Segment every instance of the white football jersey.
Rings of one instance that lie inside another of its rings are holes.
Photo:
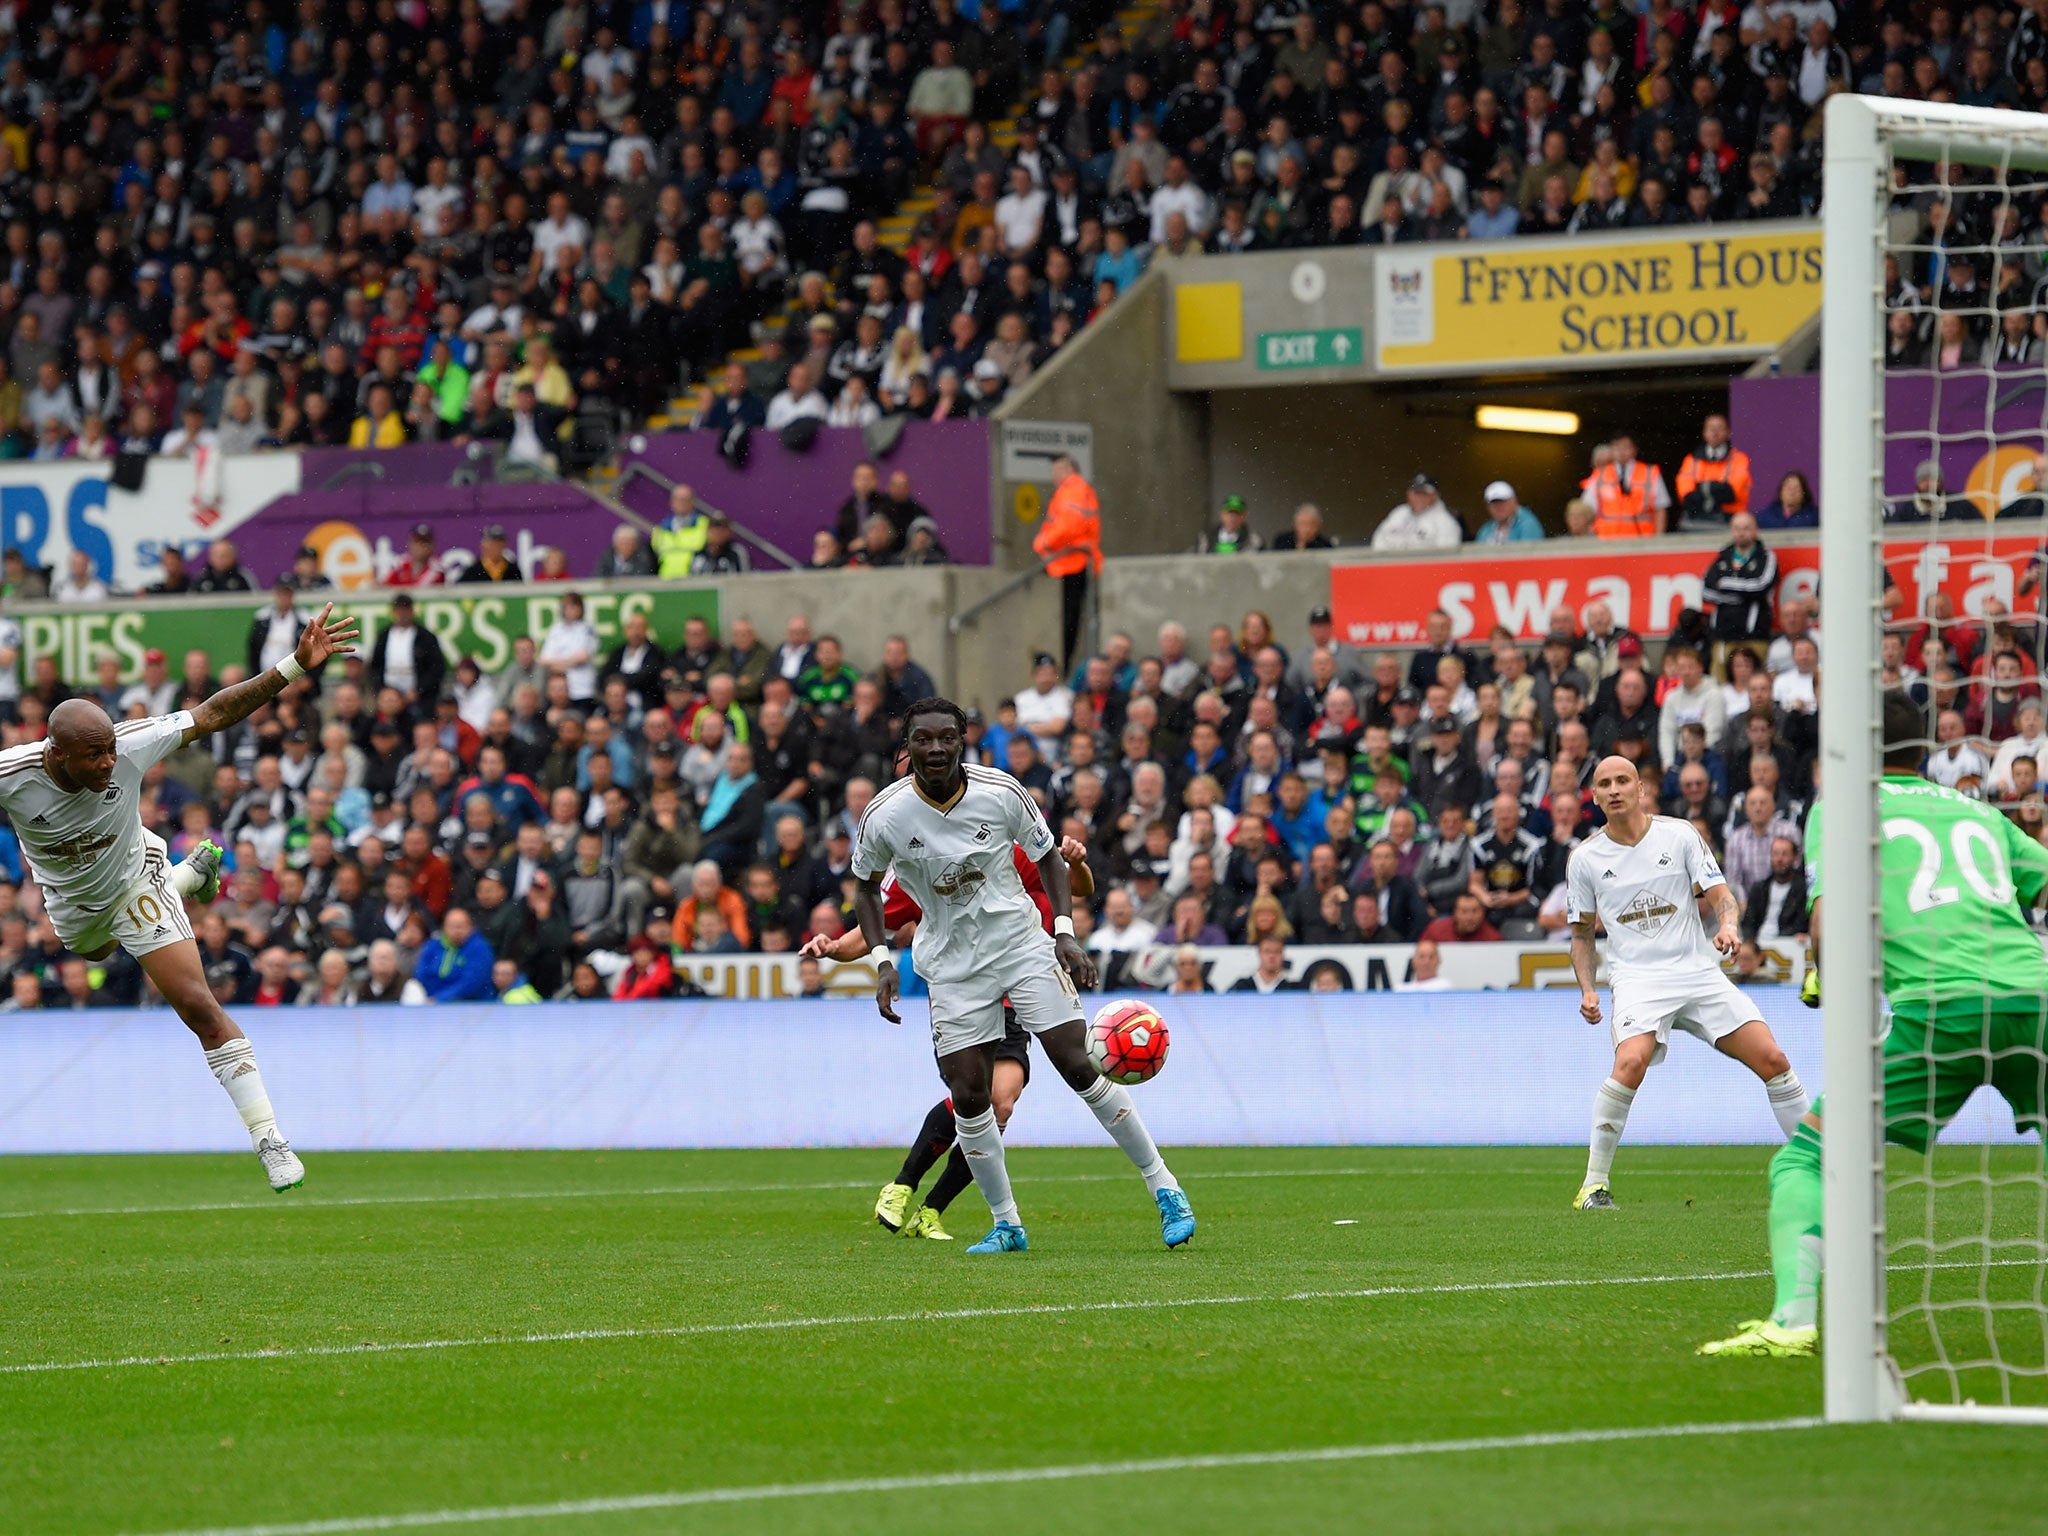
[[[917,970],[933,989],[953,992],[948,1004],[964,1007],[969,1000],[999,998],[1014,982],[1054,965],[1052,941],[1014,866],[1013,842],[1034,862],[1044,858],[1058,842],[1032,798],[1011,775],[969,763],[964,788],[948,807],[932,803],[909,775],[881,791],[864,811],[851,867],[858,879],[875,879],[893,867],[896,879],[923,911],[912,949]]]
[[[1568,916],[1574,924],[1597,914],[1605,921],[1610,974],[1615,982],[1718,969],[1720,962],[1698,913],[1695,894],[1726,883],[1715,857],[1698,832],[1685,821],[1657,815],[1642,840],[1632,847],[1613,841],[1604,827],[1590,835],[1570,857],[1568,868]]]
[[[190,712],[116,723],[116,761],[108,790],[65,792],[52,781],[44,766],[45,743],[30,743],[0,752],[0,807],[7,811],[31,871],[50,905],[78,913],[97,913],[111,906],[140,881],[144,871],[144,832],[139,807],[143,778],[148,769],[175,753],[193,722]]]

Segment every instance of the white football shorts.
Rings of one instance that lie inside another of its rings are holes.
[[[1712,1045],[1763,1015],[1754,1003],[1718,969],[1665,976],[1650,976],[1616,981],[1612,987],[1610,1026],[1614,1045],[1637,1036],[1654,1034],[1657,1042],[1652,1057],[1652,1065],[1664,1060],[1673,1028],[1682,1030]]]
[[[113,941],[135,958],[195,938],[182,897],[170,886],[171,861],[163,841],[145,829],[142,870],[111,906],[90,911],[48,897],[47,913],[64,947],[83,956],[93,954]]]
[[[987,1001],[954,1002],[945,989],[933,988],[930,1003],[934,1049],[939,1058],[970,1047],[1001,1041],[1006,1031],[1004,996]],[[1074,982],[1055,961],[1044,971],[1029,975],[1011,986],[1006,997],[1023,1029],[1036,1034],[1086,1017]]]

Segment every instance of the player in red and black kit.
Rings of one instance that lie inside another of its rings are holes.
[[[881,1225],[906,1236],[950,1241],[939,1216],[973,1181],[966,1159],[955,1143],[956,1125],[951,1099],[943,1098],[930,1110],[895,1180],[883,1188],[874,1209]],[[1005,1003],[1006,1033],[996,1048],[991,1090],[992,1107],[999,1126],[1005,1125],[1030,1076],[1029,1037]],[[922,910],[891,876],[884,881],[884,924],[901,946],[908,944],[908,931],[922,918]],[[813,938],[801,949],[803,955],[846,961],[862,960],[866,952],[863,935],[856,929],[836,940]],[[1052,931],[1053,912],[1036,867],[1021,848],[1013,845],[1013,861],[1026,892],[1038,907],[1045,930]],[[1073,896],[1078,900],[1091,896],[1094,886],[1083,843],[1067,838],[1060,851],[1069,868]],[[917,1187],[929,1170],[950,1149],[951,1156],[927,1200],[912,1213]]]

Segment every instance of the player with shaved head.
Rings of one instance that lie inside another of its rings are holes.
[[[121,948],[131,954],[203,1046],[208,1064],[236,1107],[273,1189],[280,1192],[304,1182],[304,1168],[280,1131],[248,1040],[225,1013],[208,986],[184,899],[210,902],[219,891],[221,850],[208,842],[174,867],[163,842],[143,826],[139,807],[145,773],[184,746],[236,724],[335,655],[354,653],[355,621],[331,623],[332,603],[302,631],[295,652],[260,675],[222,690],[191,711],[115,723],[88,698],[66,700],[49,715],[47,739],[0,751],[0,809],[6,810],[44,899],[46,912],[65,948],[92,961]]]
[[[1614,1017],[1610,1026],[1615,1051],[1612,1072],[1596,1095],[1587,1173],[1573,1204],[1582,1211],[1614,1208],[1608,1177],[1631,1104],[1650,1066],[1663,1059],[1674,1027],[1694,1035],[1747,1066],[1764,1080],[1773,1114],[1788,1138],[1808,1109],[1805,1091],[1753,1002],[1722,974],[1719,959],[1739,947],[1739,908],[1708,844],[1689,823],[1657,814],[1636,766],[1625,757],[1609,756],[1596,765],[1591,788],[1607,823],[1571,854],[1567,878],[1572,961],[1581,990],[1581,1014],[1591,1026],[1603,1021],[1596,976],[1595,924],[1605,922]],[[1710,938],[1698,912],[1702,897],[1711,905],[1716,927]]]

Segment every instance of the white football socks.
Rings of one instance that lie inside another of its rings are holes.
[[[1623,1132],[1636,1091],[1610,1076],[1603,1083],[1596,1096],[1586,1178],[1585,1183],[1606,1183],[1609,1178],[1615,1153]]]
[[[988,1203],[995,1223],[1021,1224],[1007,1171],[1001,1133],[991,1109],[971,1119],[955,1115],[956,1137],[975,1182]]]
[[[1164,1162],[1127,1089],[1107,1079],[1101,1079],[1079,1095],[1140,1172],[1149,1191],[1156,1196],[1160,1190],[1180,1187]]]
[[[1766,1081],[1765,1086],[1772,1111],[1785,1137],[1789,1140],[1808,1111],[1809,1105],[1808,1097],[1795,1071],[1789,1068],[1783,1073]]]
[[[1771,1321],[1783,1328],[1800,1329],[1817,1326],[1821,1275],[1823,1270],[1824,1239],[1820,1233],[1812,1232],[1801,1236],[1798,1274],[1794,1293],[1791,1299],[1774,1312]]]
[[[169,875],[169,882],[173,890],[182,897],[194,895],[205,882],[205,877],[185,860],[172,866]]]
[[[275,1116],[249,1041],[245,1038],[237,1038],[204,1053],[207,1064],[228,1094],[251,1137],[252,1145],[259,1144],[265,1134],[276,1134]]]

